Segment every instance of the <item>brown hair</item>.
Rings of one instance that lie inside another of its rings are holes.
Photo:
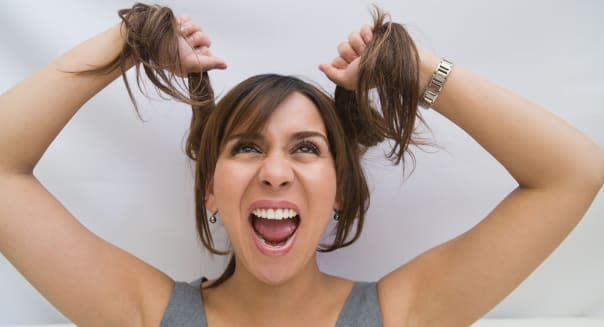
[[[421,146],[429,143],[423,139],[415,131],[416,117],[423,123],[423,119],[417,110],[419,99],[419,56],[413,40],[402,25],[389,21],[389,16],[374,5],[372,13],[373,19],[373,37],[361,57],[359,65],[358,85],[355,91],[349,91],[337,85],[335,92],[335,98],[336,108],[348,137],[360,146],[362,151],[387,139],[391,140],[391,150],[386,155],[394,164],[398,164],[405,159],[404,155],[408,153],[414,165],[414,157],[412,152],[407,151],[410,144]],[[371,90],[377,91],[381,113],[372,106],[369,95]]]
[[[119,14],[127,29],[127,41],[121,54],[107,65],[85,72],[96,74],[109,72],[120,68],[125,79],[126,60],[134,60],[137,68],[137,82],[140,88],[139,64],[143,66],[146,74],[159,90],[192,106],[192,118],[185,152],[195,163],[195,206],[197,230],[202,243],[211,253],[225,255],[230,251],[216,249],[209,226],[205,204],[206,188],[211,181],[218,158],[226,141],[233,131],[251,133],[260,130],[274,110],[289,95],[296,91],[311,100],[319,112],[326,127],[329,146],[336,170],[338,202],[342,205],[333,243],[319,246],[319,251],[328,252],[352,244],[360,236],[369,202],[369,191],[360,162],[362,155],[367,148],[387,139],[391,141],[392,149],[386,156],[395,163],[403,162],[408,149],[409,144],[422,144],[414,133],[416,116],[421,120],[417,110],[419,95],[419,57],[413,41],[401,25],[388,21],[388,16],[376,7],[373,13],[374,22],[373,39],[361,57],[357,90],[351,92],[337,86],[334,99],[318,88],[295,77],[270,74],[254,76],[238,84],[216,104],[207,73],[193,73],[188,76],[188,97],[180,91],[174,75],[166,71],[180,71],[177,49],[177,27],[174,15],[169,8],[137,4],[131,9],[120,10]],[[226,269],[209,287],[218,286],[234,273],[236,264],[233,254]],[[381,113],[370,105],[369,92],[376,88],[381,107]],[[129,96],[133,97],[126,80]]]

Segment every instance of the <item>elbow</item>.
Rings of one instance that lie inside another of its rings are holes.
[[[582,171],[583,180],[588,187],[593,190],[597,193],[601,189],[604,184],[604,149],[600,147],[596,147],[596,150],[592,159],[585,162],[582,168],[580,168]]]
[[[576,191],[585,192],[592,194],[597,194],[604,184],[604,149],[596,145],[589,153],[572,157],[568,166],[561,170],[559,170],[555,173],[557,181],[550,185],[555,188],[562,188],[568,190],[572,189]]]
[[[603,148],[599,148],[598,154],[597,169],[598,174],[597,177],[597,184],[598,190],[601,188],[604,183],[604,150]]]

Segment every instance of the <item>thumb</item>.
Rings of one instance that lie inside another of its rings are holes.
[[[201,65],[205,71],[215,69],[225,69],[228,67],[227,66],[226,62],[222,59],[217,57],[211,56],[200,56],[199,59]]]
[[[342,70],[335,67],[331,64],[320,64],[319,68],[326,76],[329,79],[333,82],[339,85],[342,79],[342,74],[343,74]]]

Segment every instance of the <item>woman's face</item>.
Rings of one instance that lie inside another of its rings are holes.
[[[222,151],[217,162],[213,181],[206,204],[209,210],[218,210],[234,250],[238,269],[243,268],[264,283],[276,285],[288,280],[308,265],[312,264],[317,246],[324,231],[335,203],[336,195],[336,172],[327,139],[325,127],[317,108],[309,99],[299,93],[292,93],[276,108],[258,135],[242,136],[235,131]]]

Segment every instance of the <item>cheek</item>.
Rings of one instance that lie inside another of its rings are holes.
[[[214,183],[214,193],[219,203],[220,201],[224,207],[225,203],[230,207],[231,207],[237,204],[235,201],[241,197],[241,195],[249,185],[254,175],[254,170],[249,167],[227,160],[218,160],[216,167],[213,181]]]
[[[335,205],[337,188],[336,174],[335,169],[332,164],[324,164],[315,166],[310,169],[306,169],[303,174],[305,176],[300,178],[303,182],[307,191],[311,207],[321,211],[315,213],[324,216],[328,216]]]
[[[334,168],[332,163],[328,162],[321,165],[317,165],[313,167],[312,171],[307,171],[307,180],[309,180],[319,192],[316,193],[321,193],[326,196],[325,200],[329,201],[333,200],[332,193],[335,198],[335,194],[337,185],[335,168]],[[328,198],[327,195],[331,195]]]
[[[241,165],[235,165],[228,161],[221,162],[219,159],[216,167],[213,182],[213,190],[216,201],[216,205],[225,228],[231,237],[239,228],[244,220],[241,216],[241,203],[245,190],[249,185],[254,175],[252,170],[246,168]]]
[[[304,233],[308,238],[308,251],[314,252],[326,232],[331,216],[333,210],[336,205],[336,200],[337,186],[335,168],[322,166],[324,167],[311,171],[309,171],[305,180],[305,188],[308,196],[307,200],[310,208],[309,219],[305,225],[309,233]]]

